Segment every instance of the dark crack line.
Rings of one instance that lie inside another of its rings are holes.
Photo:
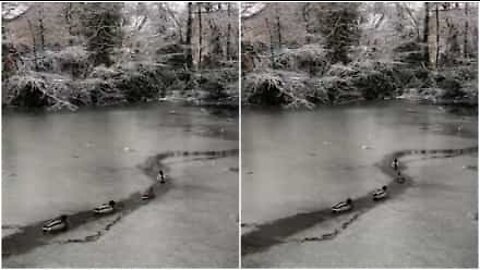
[[[54,244],[61,244],[80,243],[93,242],[98,240],[104,235],[115,225],[124,217],[121,213],[120,215],[111,222],[107,224],[104,228],[98,231],[94,234],[88,235],[83,238],[74,238],[65,240],[57,241],[53,241],[49,243]]]
[[[262,224],[258,223],[241,223],[241,227],[243,228],[256,227]]]
[[[2,229],[20,229],[24,226],[21,225],[13,224],[4,224],[6,225],[2,225]]]
[[[363,214],[367,212],[365,211],[359,211],[346,221],[342,222],[340,226],[336,228],[332,231],[328,233],[325,233],[320,236],[313,236],[301,238],[292,238],[281,242],[283,243],[287,243],[294,242],[298,243],[311,242],[316,242],[328,240],[332,240],[337,237],[340,233],[344,231]]]

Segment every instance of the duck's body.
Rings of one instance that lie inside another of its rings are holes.
[[[157,181],[158,181],[163,184],[167,181],[165,181],[165,176],[163,172],[163,170],[160,170],[157,176]]]
[[[115,205],[116,205],[115,201],[111,200],[108,204],[103,204],[100,206],[95,208],[93,211],[96,214],[107,214],[111,213],[115,211]]]
[[[44,232],[54,232],[66,230],[68,226],[67,223],[67,216],[63,215],[59,217],[51,220],[50,220],[43,225],[42,230]]]
[[[385,199],[388,195],[387,191],[387,187],[385,186],[381,187],[383,188],[377,189],[375,190],[372,197],[373,197],[373,200],[378,200]]]
[[[394,169],[394,170],[398,170],[399,164],[397,157],[396,159],[395,157],[391,165]]]
[[[155,195],[153,187],[152,187],[148,189],[141,197],[142,200],[147,200],[152,199],[156,196]]]
[[[350,198],[345,201],[340,202],[333,206],[332,207],[331,209],[333,213],[339,213],[351,210],[353,208],[353,204],[351,199]]]

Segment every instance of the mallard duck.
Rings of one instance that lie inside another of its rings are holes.
[[[332,207],[331,209],[333,213],[338,213],[348,211],[352,209],[353,207],[353,203],[351,199],[349,198],[345,201],[340,202],[333,206]]]
[[[394,170],[398,170],[399,162],[397,158],[395,157],[391,165],[394,169]]]
[[[403,184],[405,181],[405,176],[404,178],[400,171],[398,171],[396,179],[397,183]]]
[[[161,181],[159,182],[163,184],[165,183],[165,178],[163,170],[160,170],[157,176],[157,181]]]
[[[44,224],[42,228],[43,232],[50,232],[61,231],[67,229],[67,216],[65,215],[61,215],[61,216],[54,219],[48,221]]]
[[[141,197],[142,200],[147,200],[151,199],[155,197],[155,195],[153,187],[150,187]]]
[[[373,194],[373,200],[380,200],[386,198],[388,195],[387,190],[387,186],[383,186],[382,188],[378,189],[375,190]]]
[[[108,214],[114,212],[116,203],[116,202],[112,200],[107,204],[103,204],[100,206],[97,207],[92,211],[96,214]]]

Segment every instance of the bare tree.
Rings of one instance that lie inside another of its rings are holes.
[[[469,15],[468,10],[468,2],[466,2],[464,3],[465,21],[464,40],[464,58],[469,58],[468,45],[468,40],[469,24],[468,19]]]
[[[45,49],[45,28],[43,19],[44,13],[43,9],[43,5],[40,5],[38,11],[38,22],[40,41],[40,45],[41,51],[44,51]]]
[[[227,15],[228,23],[227,28],[226,47],[226,61],[231,60],[231,47],[230,49],[231,43],[231,21],[230,23],[231,15],[231,2],[227,3]]]
[[[276,15],[276,19],[277,33],[278,43],[278,47],[281,47],[282,45],[282,30],[280,20],[279,8],[279,4],[276,4],[276,9],[275,7]]]
[[[435,3],[435,7],[436,31],[436,43],[435,62],[435,68],[438,68],[439,61],[440,47],[440,32],[439,13],[439,7],[438,3]],[[427,25],[426,27],[428,28],[429,26]]]
[[[187,66],[190,70],[193,66],[192,43],[192,24],[193,20],[192,15],[193,10],[192,9],[192,2],[188,2],[187,6],[188,8],[187,31],[186,29],[186,58]]]
[[[197,7],[198,23],[198,45],[199,51],[198,56],[198,60],[197,64],[199,69],[201,69],[202,65],[203,44],[203,38],[202,19],[202,3],[197,3]]]
[[[33,44],[32,48],[34,59],[34,63],[35,71],[39,71],[38,59],[37,46],[37,41],[35,31],[33,26],[30,20],[28,19],[27,21],[29,29],[31,34],[32,40],[32,44]]]
[[[428,37],[429,39],[429,34],[430,26],[429,28],[430,22],[430,14],[429,16],[430,11],[430,7],[429,2],[424,2],[424,13],[425,11],[424,18],[424,31],[423,36],[424,52],[424,56],[425,66],[429,66],[430,61],[429,46]]]
[[[274,41],[273,34],[271,30],[270,24],[269,23],[268,18],[265,18],[265,24],[269,34],[270,38],[270,50],[271,64],[273,69],[276,69],[275,59],[274,50]]]

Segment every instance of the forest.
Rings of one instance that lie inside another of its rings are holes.
[[[96,106],[164,100],[186,102],[190,104],[237,106],[239,97],[238,82],[238,5],[234,3],[164,2],[86,3],[82,2],[48,3],[2,2],[2,104],[7,107],[24,108],[43,108],[49,110],[76,110],[82,106]]]
[[[270,105],[291,108],[305,107],[312,108],[320,104],[343,104],[362,100],[405,99],[438,104],[458,104],[476,107],[478,96],[478,3],[420,2],[403,3],[380,2],[371,3],[241,3],[241,17],[242,101],[244,105]]]

